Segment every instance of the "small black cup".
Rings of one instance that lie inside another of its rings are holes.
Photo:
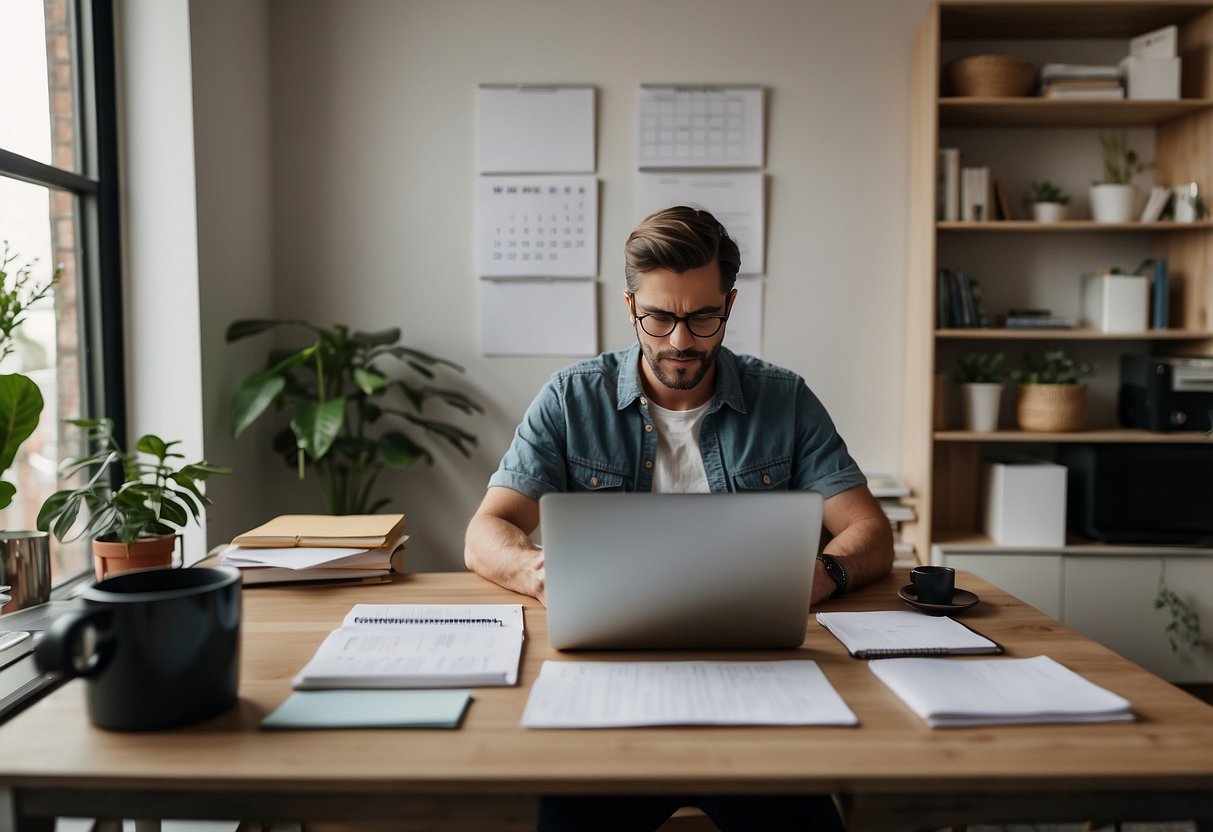
[[[952,602],[955,586],[955,572],[953,568],[942,566],[918,566],[911,571],[911,581],[920,602],[931,604],[948,604]]]
[[[85,609],[59,617],[36,649],[36,661],[40,671],[87,677],[89,718],[96,726],[116,730],[152,730],[172,728],[207,719],[232,707],[237,700],[241,607],[241,582],[239,572],[229,567],[164,569],[124,573],[84,590]]]

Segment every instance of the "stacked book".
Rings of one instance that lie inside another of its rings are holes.
[[[868,488],[879,503],[894,530],[894,554],[899,557],[913,557],[915,548],[911,542],[900,540],[900,526],[902,522],[913,521],[915,517],[910,488],[899,476],[891,473],[868,474]]]
[[[983,292],[976,280],[964,272],[942,267],[937,271],[937,321],[939,329],[958,328],[989,328],[989,320]]]
[[[235,538],[222,553],[221,564],[240,568],[244,584],[258,584],[327,581],[378,583],[391,581],[391,574],[402,572],[404,547],[408,537],[404,532],[405,514],[384,514],[380,515],[282,515]]]
[[[1123,99],[1126,95],[1119,67],[1115,66],[1054,63],[1048,63],[1042,66],[1040,73],[1040,95],[1045,98],[1064,99]]]
[[[1005,326],[1009,329],[1073,329],[1077,323],[1075,319],[1057,316],[1053,315],[1050,309],[1036,308],[1025,308],[1023,309],[1013,309],[1008,312],[1005,319]]]

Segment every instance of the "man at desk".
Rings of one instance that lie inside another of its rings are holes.
[[[544,600],[544,554],[529,538],[539,522],[539,497],[550,491],[729,492],[752,489],[816,490],[825,498],[823,523],[831,537],[815,565],[812,602],[816,603],[879,578],[890,570],[893,556],[891,528],[823,406],[798,375],[748,356],[738,356],[722,346],[740,262],[739,248],[710,212],[677,206],[649,216],[630,234],[625,248],[626,304],[638,343],[573,365],[553,375],[528,409],[466,533],[465,560],[470,569],[499,585]],[[722,830],[841,829],[841,823],[828,796],[700,798],[696,801]],[[655,829],[684,801],[674,797],[646,796],[633,798],[547,798],[541,804],[540,829]]]

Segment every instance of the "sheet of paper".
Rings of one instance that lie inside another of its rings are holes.
[[[764,136],[763,89],[757,86],[677,86],[643,85],[637,93],[637,159],[639,168],[761,167],[763,163]]]
[[[761,172],[739,173],[638,173],[635,194],[637,224],[652,212],[678,205],[687,205],[707,210],[715,216],[738,245],[741,255],[741,274],[762,274],[765,270],[765,223],[764,178]]]
[[[1047,656],[1043,655],[1025,659],[970,660],[898,658],[869,661],[869,669],[917,714],[933,727],[1036,723],[1127,721],[1134,719],[1127,700],[1087,680]]]
[[[302,547],[274,549],[250,548],[231,545],[222,551],[223,565],[242,566],[269,566],[297,570],[328,566],[346,569],[364,566],[368,568],[386,568],[390,558],[384,549],[365,549],[361,550],[345,548]]]
[[[816,620],[842,642],[850,653],[858,657],[875,658],[914,655],[938,655],[1001,652],[997,644],[961,623],[945,616],[930,616],[907,610],[839,612],[817,613]]]
[[[294,692],[274,711],[262,720],[260,727],[266,729],[326,729],[379,727],[390,728],[457,728],[472,696],[469,690],[404,691],[400,690],[334,690]]]
[[[485,84],[478,89],[479,172],[484,173],[592,173],[595,169],[595,88],[577,87]]]
[[[476,253],[478,275],[486,277],[524,277],[594,278],[598,270],[598,182],[593,176],[571,177],[521,177],[481,176],[477,185]]]
[[[813,661],[792,660],[759,662],[686,661],[663,662],[545,662],[528,698],[521,724],[529,728],[576,728],[660,725],[855,725],[858,720]]]
[[[730,314],[723,343],[731,350],[736,353],[762,357],[764,290],[764,278],[760,276],[748,276],[738,278],[736,285],[738,293]]]
[[[538,356],[543,355],[579,357],[596,355],[598,346],[597,323],[597,283],[593,281],[530,281],[480,280],[480,337],[482,354],[489,355]]]

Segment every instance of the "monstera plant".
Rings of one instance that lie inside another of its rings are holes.
[[[318,474],[326,510],[333,514],[373,514],[389,502],[388,498],[375,498],[373,488],[384,468],[405,469],[422,460],[432,464],[434,456],[418,436],[433,437],[444,441],[468,457],[477,437],[451,423],[422,415],[425,404],[435,399],[468,415],[484,411],[480,405],[460,391],[431,384],[441,372],[464,370],[452,362],[400,344],[400,328],[360,333],[340,324],[325,328],[303,320],[250,319],[232,322],[225,336],[230,343],[283,326],[308,332],[310,343],[298,349],[270,351],[266,368],[246,378],[237,390],[232,403],[232,429],[237,437],[271,408],[283,413],[287,423],[274,437],[274,449],[304,478],[309,467]]]
[[[24,319],[29,307],[48,296],[62,272],[56,268],[47,282],[39,285],[32,276],[34,261],[17,264],[20,258],[5,241],[0,259],[0,366],[10,357],[16,348],[16,331]],[[21,445],[37,427],[44,403],[39,387],[26,375],[19,373],[0,374],[0,476],[10,468]],[[16,486],[7,480],[0,480],[0,509],[8,507],[16,493]]]

